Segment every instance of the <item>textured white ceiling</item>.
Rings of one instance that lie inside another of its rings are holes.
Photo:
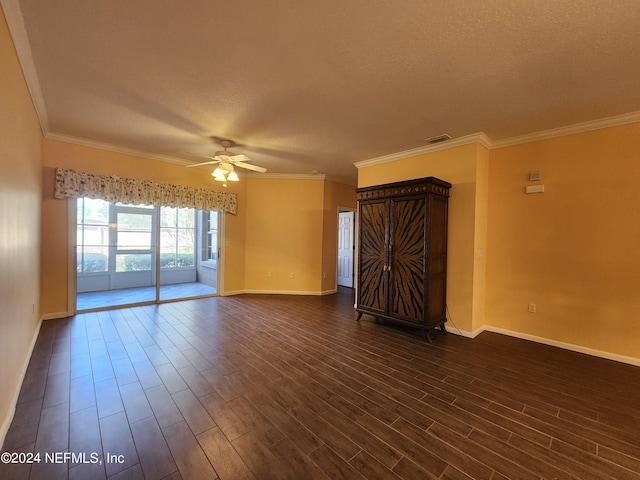
[[[3,0],[3,5],[16,1],[21,11],[37,78],[42,95],[47,132],[198,162],[198,158],[185,152],[209,154],[218,149],[209,137],[227,137],[244,145],[233,150],[247,155],[273,173],[309,173],[316,170],[355,184],[355,162],[423,146],[426,138],[448,132],[453,138],[480,132],[498,140],[640,110],[640,5],[637,0],[476,0],[231,0],[108,0]]]

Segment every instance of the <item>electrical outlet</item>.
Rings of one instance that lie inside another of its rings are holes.
[[[291,279],[295,278],[295,273],[293,272],[290,273],[290,278],[293,278]]]
[[[323,279],[327,279],[328,277],[328,276],[327,272],[323,272]]]
[[[529,303],[528,306],[528,312],[531,313],[536,313],[537,305],[533,303]]]
[[[269,278],[272,278],[272,273],[270,270],[267,274],[268,279]]]

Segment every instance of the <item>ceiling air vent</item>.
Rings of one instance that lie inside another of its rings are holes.
[[[429,138],[425,140],[427,144],[434,144],[443,142],[451,139],[451,136],[447,134],[443,134]]]

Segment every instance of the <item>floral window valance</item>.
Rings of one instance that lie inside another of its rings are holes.
[[[210,190],[208,189],[161,183],[145,180],[78,172],[69,169],[57,168],[56,173],[55,198],[61,199],[68,198],[88,197],[137,205],[141,204],[183,208],[194,208],[198,210],[214,210],[237,214],[237,194]]]

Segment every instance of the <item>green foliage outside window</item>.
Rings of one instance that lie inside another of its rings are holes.
[[[82,264],[83,260],[82,257],[78,256],[77,261],[77,272],[103,272],[107,271],[108,267],[108,259],[106,255],[100,253],[96,253],[84,252],[84,270]]]
[[[123,272],[140,271],[146,271],[151,270],[151,255],[123,255],[120,260],[122,263],[118,266],[117,271]],[[160,268],[194,267],[194,254],[192,253],[178,254],[170,253],[160,254]]]

